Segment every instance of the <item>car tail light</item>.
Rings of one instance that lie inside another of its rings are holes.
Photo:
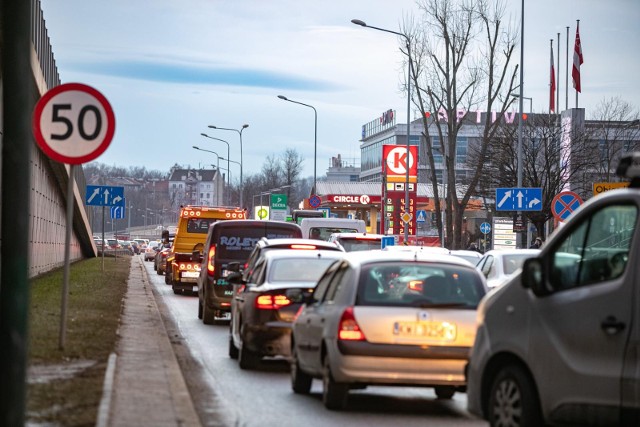
[[[214,276],[215,266],[215,260],[216,246],[212,245],[209,250],[208,255],[207,267],[207,271],[210,276]]]
[[[167,256],[167,254],[168,253],[165,252],[161,253],[161,256],[164,258],[168,257]]]
[[[318,248],[317,247],[316,245],[303,244],[294,244],[290,245],[291,250],[292,249],[310,250],[314,250]]]
[[[256,308],[260,309],[271,310],[276,310],[283,307],[290,305],[292,302],[284,295],[275,295],[263,294],[265,295],[260,295],[256,298],[255,303]]]
[[[338,337],[340,340],[361,341],[365,341],[366,339],[357,322],[354,315],[353,311],[353,307],[347,307],[344,311],[339,322]]]

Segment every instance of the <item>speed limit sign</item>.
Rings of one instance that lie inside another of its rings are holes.
[[[33,117],[33,132],[36,142],[46,155],[56,161],[69,164],[80,164],[92,161],[103,153],[109,145],[114,135],[115,127],[115,115],[107,99],[97,90],[89,86],[79,83],[70,83],[57,86],[45,93],[35,106]]]

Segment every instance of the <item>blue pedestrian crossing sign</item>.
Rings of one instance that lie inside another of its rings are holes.
[[[123,219],[124,217],[124,206],[114,206],[110,208],[111,218],[112,219]]]
[[[427,214],[426,215],[426,210],[418,210],[417,213],[416,218],[416,222],[421,223],[422,223],[426,222],[426,218]]]
[[[542,211],[542,188],[496,188],[496,211]]]
[[[87,185],[86,190],[85,201],[87,206],[125,206],[124,190],[124,186],[105,186]]]
[[[480,229],[481,233],[486,234],[490,233],[491,229],[491,225],[487,222],[483,222],[480,226]]]

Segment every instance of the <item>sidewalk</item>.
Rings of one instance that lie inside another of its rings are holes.
[[[134,256],[132,260],[127,292],[125,296],[119,332],[120,338],[117,347],[117,354],[112,354],[105,377],[104,392],[98,417],[97,427],[118,426],[201,426],[192,401],[162,320],[143,264],[140,257]]]

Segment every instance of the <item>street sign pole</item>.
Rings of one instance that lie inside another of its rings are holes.
[[[64,349],[66,334],[66,326],[67,308],[68,292],[70,268],[70,245],[73,220],[74,190],[74,166],[72,163],[69,167],[69,174],[67,192],[67,202],[65,243],[64,258],[63,286],[62,291],[62,298],[61,315],[59,337],[59,349],[62,350]]]

